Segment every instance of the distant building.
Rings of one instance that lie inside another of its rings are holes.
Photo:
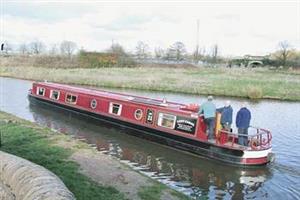
[[[265,59],[268,59],[270,57],[268,56],[256,56],[248,55],[244,55],[244,59],[250,60],[254,60],[261,61]]]
[[[259,56],[245,55],[244,58],[245,62],[246,60],[245,66],[250,68],[262,66],[264,65],[263,61],[270,58],[268,57],[270,56]]]
[[[269,55],[263,56],[258,56],[248,55],[248,54],[241,57],[236,57],[230,61],[232,62],[227,66],[231,66],[231,64],[236,65],[242,67],[248,67],[250,68],[262,66],[265,64],[264,62],[269,59],[270,56]]]

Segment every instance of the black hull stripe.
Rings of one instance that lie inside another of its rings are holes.
[[[207,143],[190,139],[160,131],[160,130],[153,129],[139,125],[134,124],[124,121],[98,114],[72,107],[51,101],[46,100],[42,99],[29,95],[29,99],[31,103],[38,102],[49,105],[54,106],[65,109],[69,111],[75,112],[92,118],[110,123],[115,125],[119,127],[125,127],[134,130],[133,132],[125,132],[127,133],[136,136],[144,138],[140,133],[142,132],[146,135],[151,137],[146,137],[146,139],[154,140],[162,144],[170,146],[174,148],[190,152],[198,155],[215,159],[229,163],[234,164],[241,165],[245,165],[241,161],[241,156],[243,155],[243,151],[239,150],[227,149],[221,148],[212,144]]]

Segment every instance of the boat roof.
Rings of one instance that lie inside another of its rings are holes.
[[[116,99],[126,101],[157,106],[161,106],[167,108],[169,108],[175,110],[179,110],[185,112],[191,113],[191,111],[184,111],[179,108],[186,105],[174,102],[167,101],[165,104],[162,99],[155,99],[128,94],[124,93],[112,92],[103,90],[95,89],[83,88],[78,86],[74,86],[56,83],[48,82],[37,82],[37,84],[56,88],[69,91],[75,93],[82,93],[91,95],[95,96],[99,96],[103,97]]]

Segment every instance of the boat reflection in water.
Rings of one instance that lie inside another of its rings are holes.
[[[268,191],[262,188],[264,182],[271,178],[272,174],[267,166],[258,167],[245,169],[185,153],[136,137],[129,135],[131,130],[125,128],[117,127],[107,123],[86,118],[80,114],[72,113],[51,107],[51,109],[45,105],[34,105],[30,104],[30,109],[36,122],[57,131],[67,134],[69,134],[78,139],[83,140],[98,150],[104,153],[120,159],[120,161],[129,165],[136,170],[171,187],[176,190],[196,198],[206,196],[213,198],[232,198],[236,199],[251,198],[263,198],[268,196]]]

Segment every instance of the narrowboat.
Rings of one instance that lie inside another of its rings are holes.
[[[175,149],[182,150],[208,158],[220,161],[243,166],[249,166],[264,165],[272,161],[274,157],[271,144],[272,136],[271,132],[265,129],[252,127],[254,134],[248,134],[248,146],[242,146],[238,144],[238,134],[219,129],[219,125],[220,113],[216,118],[215,139],[208,140],[203,116],[198,114],[199,105],[195,104],[182,104],[168,101],[165,99],[154,99],[127,94],[79,87],[55,83],[45,82],[36,82],[33,83],[28,95],[30,102],[46,104],[69,110],[97,120],[103,120],[115,124],[119,126],[128,128],[136,133],[135,136],[146,138],[145,136],[151,136],[151,140],[170,146]]]

